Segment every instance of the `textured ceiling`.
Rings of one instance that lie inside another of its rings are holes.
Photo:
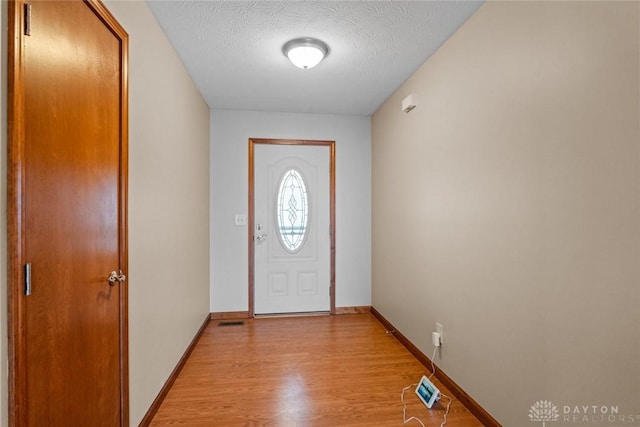
[[[158,21],[173,44],[210,108],[223,109],[360,115],[369,116],[482,5],[482,1],[219,1],[147,0]],[[292,38],[311,37],[320,39],[329,45],[330,53],[315,69],[305,70],[294,67],[282,53],[282,46]]]

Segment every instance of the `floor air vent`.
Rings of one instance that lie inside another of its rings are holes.
[[[244,325],[245,322],[243,321],[220,321],[218,324],[219,327],[226,326],[240,326]]]

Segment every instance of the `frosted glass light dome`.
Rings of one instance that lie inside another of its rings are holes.
[[[283,52],[294,65],[302,69],[309,69],[314,67],[320,63],[328,53],[328,48],[326,44],[319,40],[310,38],[301,38],[288,41],[283,47]]]

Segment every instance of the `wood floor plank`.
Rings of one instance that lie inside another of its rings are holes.
[[[287,427],[390,426],[403,426],[403,407],[400,397],[403,388],[418,381],[426,372],[423,366],[369,314],[349,314],[351,315],[246,319],[243,325],[219,326],[217,320],[210,323],[152,421],[151,426]],[[427,426],[441,426],[447,402],[444,398],[429,411],[414,394],[415,385],[406,391],[407,417],[416,416]],[[483,425],[454,398],[446,426],[465,427],[479,427]],[[434,382],[445,394],[451,395],[435,378]],[[420,426],[415,420],[407,426]]]

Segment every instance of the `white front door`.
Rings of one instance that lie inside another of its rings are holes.
[[[331,307],[330,298],[331,275],[330,146],[256,144],[254,150],[254,222],[253,226],[254,264],[254,314],[269,314],[315,312],[329,312]]]

